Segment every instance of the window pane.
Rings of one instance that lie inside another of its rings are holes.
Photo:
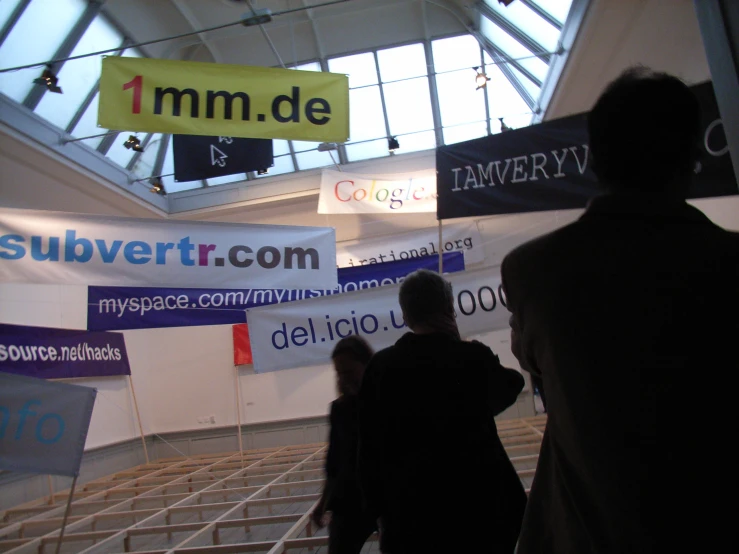
[[[99,94],[96,94],[88,107],[71,133],[76,138],[97,135],[107,132],[107,130],[97,127],[98,110]],[[98,137],[94,138],[88,139],[81,141],[92,148],[97,148],[104,137]]]
[[[515,75],[523,86],[529,93],[535,101],[539,98],[541,89],[514,66],[509,64],[509,68],[511,72]]]
[[[276,139],[272,141],[273,143],[273,156],[275,157],[287,154],[289,154],[289,148],[287,140],[278,140]]]
[[[37,107],[34,111],[38,114],[59,127],[66,128],[79,107],[98,80],[101,72],[101,57],[97,56],[70,61],[65,63],[58,75],[60,84],[63,88],[63,94],[45,94]],[[123,38],[116,29],[101,16],[97,16],[93,21],[72,52],[71,56],[117,47],[122,43]]]
[[[301,64],[296,67],[290,69],[296,69],[302,71],[308,71],[321,72],[322,70],[319,62],[308,62],[310,63]]]
[[[522,114],[530,111],[529,107],[497,65],[486,65],[486,73],[491,80],[487,84],[486,91],[488,96],[489,114],[492,119],[509,116]]]
[[[85,112],[77,126],[73,129],[71,134],[76,137],[89,136],[108,132],[109,130],[98,125],[98,112],[99,92],[93,99],[90,105]],[[141,57],[141,53],[133,49],[127,49],[122,56],[126,57]],[[94,145],[96,149],[104,137],[100,137],[95,139],[90,139],[86,144]]]
[[[133,173],[139,178],[146,178],[153,175],[153,169],[159,148],[162,146],[162,134],[156,134],[151,139],[146,146],[144,151],[138,158],[132,170]]]
[[[239,173],[232,175],[224,176],[208,179],[206,181],[207,186],[214,186],[237,182],[246,180],[246,173]]]
[[[475,72],[470,69],[466,69],[436,76],[437,87],[442,124],[444,127],[477,121],[484,121],[487,117],[485,109],[485,89],[476,90],[475,77]]]
[[[347,144],[345,148],[349,162],[386,156],[389,155],[387,138],[361,143],[351,144]]]
[[[202,188],[202,181],[197,181],[175,182],[173,177],[163,177],[162,181],[165,188],[165,192],[168,194],[190,190]]]
[[[353,142],[383,137],[387,134],[383,112],[379,86],[373,86],[358,89],[350,90],[350,123],[351,141]]]
[[[3,27],[21,0],[0,0],[0,27]]]
[[[360,54],[338,58],[330,59],[328,63],[330,72],[345,74],[349,75],[349,87],[353,88],[377,84],[378,80],[374,57],[373,53]]]
[[[406,135],[401,135],[397,137],[400,147],[397,153],[401,154],[406,153],[437,148],[436,147],[436,140],[434,130]]]
[[[559,30],[557,29],[524,4],[520,2],[514,2],[508,6],[503,6],[496,0],[484,0],[488,6],[549,51],[555,51],[560,34]]]
[[[443,134],[444,144],[452,144],[469,140],[487,135],[487,126],[484,121],[470,124],[452,127],[443,129]]]
[[[304,170],[334,165],[334,163],[329,152],[319,152],[316,150],[309,151],[296,154],[297,164],[299,170]],[[338,152],[332,152],[334,159],[338,162]]]
[[[131,133],[125,132],[121,132],[116,136],[115,140],[108,151],[106,156],[120,166],[126,168],[135,153],[132,149],[126,149],[123,145]],[[139,135],[138,137],[143,144],[145,135]]]
[[[0,67],[5,68],[50,60],[84,11],[86,4],[83,0],[38,0],[31,2],[0,48]],[[34,85],[33,80],[41,76],[44,67],[36,67],[3,74],[0,80],[0,91],[19,102],[23,101]],[[65,84],[60,81],[59,86],[64,88]]]
[[[388,84],[383,86],[391,134],[395,135],[434,128],[429,89],[428,78],[422,78]]]
[[[564,23],[566,20],[571,6],[572,0],[533,0],[533,2],[539,6],[550,15],[557,19],[560,23]]]
[[[434,68],[437,73],[466,68],[470,68],[481,65],[481,59],[480,46],[477,40],[471,34],[462,36],[445,39],[436,40],[432,42],[432,50],[433,54]]]
[[[497,25],[484,17],[481,20],[481,29],[484,35],[497,47],[512,59],[516,60],[536,77],[542,81],[545,79],[548,69],[548,65],[538,58],[528,49]]]
[[[293,148],[295,152],[302,152],[310,150],[315,150],[320,143],[316,142],[296,141],[292,141]]]
[[[275,157],[273,167],[269,168],[268,174],[262,175],[257,175],[258,180],[260,178],[266,177],[292,172],[295,170],[291,157],[288,155],[285,156]]]
[[[427,67],[424,49],[423,45],[419,43],[410,45],[382,50],[378,51],[378,62],[382,81],[386,82],[427,75]]]

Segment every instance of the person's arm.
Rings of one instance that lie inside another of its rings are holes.
[[[382,504],[382,488],[381,465],[383,446],[382,435],[380,427],[381,417],[378,395],[379,391],[379,369],[376,355],[365,370],[359,394],[359,436],[358,469],[360,482],[367,511],[369,515],[376,519],[380,517]]]
[[[487,361],[489,368],[489,383],[492,413],[496,416],[515,403],[518,396],[525,386],[525,379],[519,372],[513,369],[504,367],[500,362],[498,356],[493,353],[491,349],[487,349],[489,354]]]
[[[522,369],[536,376],[540,376],[540,373],[533,360],[533,355],[526,350],[524,339],[524,321],[522,303],[519,297],[517,289],[512,284],[517,278],[520,279],[519,273],[516,267],[515,260],[509,256],[505,257],[501,266],[501,274],[503,290],[506,301],[507,308],[511,313],[509,323],[511,330],[511,351],[518,361]]]

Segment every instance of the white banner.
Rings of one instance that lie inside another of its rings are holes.
[[[348,267],[408,259],[421,256],[438,255],[438,228],[434,227],[392,236],[386,236],[375,238],[342,242],[337,245],[337,267]],[[475,222],[459,224],[444,225],[442,231],[442,237],[444,252],[463,251],[466,265],[482,262],[486,258],[480,234]]]
[[[0,208],[0,282],[57,283],[99,285],[230,288],[333,288],[338,284],[335,257],[335,233],[333,228],[193,222],[123,218]]]
[[[410,175],[384,175],[378,178],[372,176],[351,174],[325,169],[322,173],[318,210],[319,214],[376,213],[416,213],[423,212],[436,213],[437,208],[436,195],[436,170],[430,170]]]
[[[399,285],[390,285],[361,291],[255,308],[246,310],[255,371],[262,372],[327,363],[337,341],[352,334],[362,335],[376,350],[390,346],[407,331],[398,302]],[[508,328],[509,314],[504,303],[498,267],[449,274],[445,277],[453,284],[458,326],[463,337]]]

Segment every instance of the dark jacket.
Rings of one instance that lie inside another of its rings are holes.
[[[683,202],[668,203],[617,195],[596,198],[577,222],[521,246],[506,256],[502,268],[504,287],[519,339],[521,366],[542,377],[547,400],[548,421],[519,546],[520,554],[562,553],[699,552],[722,551],[710,547],[731,528],[724,499],[736,498],[736,472],[720,470],[715,453],[734,432],[729,394],[734,394],[739,366],[736,347],[739,334],[739,235],[721,229],[696,209]]]
[[[524,385],[524,378],[514,370],[504,368],[490,349],[479,342],[463,342],[442,334],[419,335],[407,333],[395,345],[376,353],[366,370],[360,393],[360,474],[370,513],[383,519],[382,546],[385,552],[457,552],[465,548],[484,547],[486,552],[512,552],[520,526],[526,499],[522,485],[498,437],[494,417],[513,403]]]
[[[325,509],[336,512],[361,513],[363,503],[357,469],[358,435],[358,397],[345,395],[331,403],[330,418],[330,435],[328,452],[326,462],[326,474],[331,486]]]

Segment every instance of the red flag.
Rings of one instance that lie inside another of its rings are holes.
[[[253,360],[248,329],[248,325],[245,323],[233,325],[234,362],[235,366],[248,364],[252,364]]]

